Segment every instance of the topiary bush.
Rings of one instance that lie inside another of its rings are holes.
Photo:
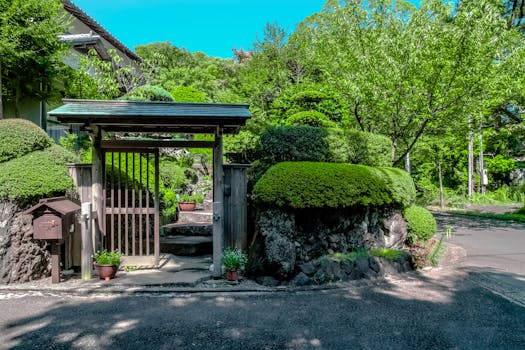
[[[53,145],[45,150],[35,151],[27,154],[21,157],[2,163],[0,170],[0,198],[5,198],[15,200],[21,203],[26,203],[38,198],[53,196],[57,194],[62,194],[66,191],[72,188],[73,184],[67,169],[66,164],[75,160],[75,155],[61,147],[57,145]]]
[[[345,133],[349,149],[348,162],[356,164],[361,164],[371,166],[380,166],[385,167],[392,166],[392,142],[387,136],[356,130],[350,130]]]
[[[144,85],[134,89],[125,95],[120,98],[121,100],[140,101],[165,101],[170,102],[174,101],[172,95],[166,90],[161,87],[157,86],[149,85]]]
[[[409,206],[404,210],[403,215],[407,222],[407,226],[408,240],[411,242],[416,242],[420,240],[424,242],[433,237],[437,231],[437,224],[435,219],[433,215],[426,209],[422,207],[416,206]]]
[[[35,124],[30,121],[23,119],[0,119],[0,163],[23,156],[33,151],[40,150],[50,147],[53,143],[52,139],[47,134],[47,133]]]
[[[361,165],[334,163],[310,162],[284,162],[275,165],[268,169],[255,185],[253,192],[255,200],[260,203],[300,209],[305,208],[318,208],[327,207],[336,208],[356,206],[380,206],[390,204],[403,204],[411,195],[400,195],[394,192],[411,187],[405,183],[411,180],[409,175],[404,174],[396,169],[377,169]]]
[[[390,190],[390,193],[394,202],[402,204],[406,206],[414,202],[417,194],[414,182],[411,176],[405,171],[399,168],[385,167],[375,167],[371,169],[381,178],[385,181]]]
[[[261,158],[274,162],[291,161],[325,161],[329,155],[328,145],[325,139],[326,131],[320,128],[309,126],[280,126],[278,127],[271,127],[262,133],[260,140],[261,146]]]
[[[307,125],[315,127],[324,127],[328,128],[337,126],[335,122],[329,120],[327,116],[320,112],[312,110],[304,111],[298,112],[292,115],[286,119],[286,125]]]

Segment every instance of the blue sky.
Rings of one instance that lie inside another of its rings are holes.
[[[72,0],[76,4],[132,50],[137,45],[160,41],[169,41],[174,45],[193,51],[202,51],[209,55],[226,58],[232,57],[232,48],[250,50],[257,36],[261,34],[265,24],[277,22],[289,32],[293,31],[295,25],[310,15],[321,10],[325,0]]]

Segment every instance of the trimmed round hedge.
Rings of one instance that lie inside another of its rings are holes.
[[[310,162],[283,162],[272,166],[260,179],[256,184],[253,191],[256,202],[299,209],[330,207],[335,208],[357,206],[380,206],[390,204],[406,204],[415,198],[415,191],[401,195],[396,192],[415,187],[409,175],[398,169],[386,168],[374,168],[361,165],[334,163]]]
[[[75,155],[61,147],[57,145],[53,145],[45,150],[35,151],[27,154],[21,157],[2,163],[0,169],[0,198],[9,198],[23,203],[37,198],[41,198],[50,196],[64,192],[72,188],[73,184],[65,164],[75,160]]]
[[[21,119],[0,119],[0,163],[23,156],[33,151],[42,150],[51,146],[52,141],[45,131],[29,120]]]
[[[426,241],[434,236],[437,231],[437,224],[435,219],[433,215],[426,209],[422,207],[416,206],[410,206],[405,209],[403,215],[407,223],[407,227],[408,239],[413,242],[420,240]]]

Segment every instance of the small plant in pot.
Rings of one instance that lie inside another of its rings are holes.
[[[194,211],[197,204],[202,204],[204,199],[202,195],[200,194],[190,194],[192,195],[185,194],[181,194],[180,196],[179,194],[178,202],[180,211]]]
[[[243,270],[247,261],[247,255],[241,251],[242,250],[229,248],[224,250],[222,259],[222,263],[224,268],[226,272],[226,278],[230,281],[238,281],[239,277],[239,272]]]
[[[99,278],[108,281],[113,278],[114,278],[116,274],[121,263],[122,254],[117,251],[111,251],[103,250],[103,251],[95,253],[93,257],[94,259],[94,265],[97,271]]]

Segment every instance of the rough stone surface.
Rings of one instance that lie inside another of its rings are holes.
[[[295,210],[280,208],[260,208],[256,219],[255,236],[255,243],[251,252],[251,260],[261,262],[258,266],[258,271],[250,271],[255,275],[265,275],[270,274],[281,280],[291,278],[301,272],[317,281],[325,278],[323,274],[343,278],[353,271],[353,267],[346,265],[335,270],[334,266],[329,268],[323,267],[323,273],[315,274],[320,271],[311,264],[320,257],[338,252],[346,252],[361,248],[369,249],[380,248],[393,248],[400,247],[406,239],[407,226],[400,210],[396,208],[380,208],[355,207],[335,209],[325,208]],[[376,273],[380,269],[375,262],[373,266]],[[356,271],[352,276],[360,275]],[[362,266],[361,271],[368,269]]]
[[[23,214],[21,209],[15,203],[8,201],[0,201],[0,283],[4,284],[26,282],[48,276],[51,270],[50,255],[46,247],[47,243],[33,240],[32,216]]]
[[[259,276],[261,277],[257,277],[256,281],[257,283],[265,286],[269,286],[273,287],[278,286],[280,282],[278,280],[271,276]]]
[[[291,285],[296,286],[305,286],[312,285],[313,283],[312,279],[308,277],[305,273],[301,272],[295,276],[290,282]]]

